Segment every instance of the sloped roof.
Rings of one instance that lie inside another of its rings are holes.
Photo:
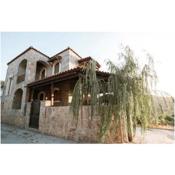
[[[90,60],[94,60],[93,58],[89,56],[90,57],[83,58],[79,60],[78,59],[78,63],[86,62]],[[101,65],[95,60],[97,65],[100,69]]]
[[[81,59],[77,61],[80,63],[83,62],[91,60],[89,59],[93,59],[93,58],[89,56],[90,57],[83,58],[76,52],[72,49],[73,48],[68,47],[60,52],[51,57],[48,56],[35,48],[31,46],[25,50],[10,61],[6,64],[8,65],[24,54],[27,52],[32,49],[33,50],[41,54],[49,59],[48,61],[51,62],[57,58],[61,56],[58,56],[62,53],[68,51],[66,50],[70,50],[77,55],[77,56]],[[96,61],[97,62],[97,66],[100,67],[100,64]]]
[[[51,57],[52,58],[59,55],[64,52],[68,50],[70,50],[74,53],[80,58],[82,58],[80,55],[71,48],[69,47],[67,47],[67,48],[58,53]]]
[[[48,62],[53,62],[53,61],[62,59],[62,57],[58,55],[56,56],[55,56],[49,59]]]
[[[26,53],[27,52],[32,49],[33,50],[43,55],[49,59],[50,57],[40,51],[35,48],[31,46],[24,51],[18,55],[9,62],[6,64],[8,65],[14,61],[22,55]]]
[[[76,67],[78,68],[74,68],[60,73],[44,78],[46,79],[38,80],[36,81],[28,84],[27,86],[30,87],[40,85],[46,83],[50,83],[52,81],[62,81],[69,78],[70,79],[74,77],[78,77],[79,73],[83,73],[83,69],[79,67]],[[108,77],[110,74],[111,73],[100,71],[96,71],[97,75],[105,77]]]

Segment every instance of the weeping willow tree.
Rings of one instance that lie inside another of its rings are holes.
[[[156,76],[153,64],[153,60],[150,55],[147,55],[148,63],[142,66],[143,67],[139,66],[138,62],[134,55],[133,51],[127,46],[123,50],[119,57],[119,58],[123,60],[123,64],[119,66],[109,61],[107,63],[109,70],[110,74],[108,80],[106,81],[99,79],[96,74],[96,62],[92,60],[89,63],[86,68],[83,69],[82,75],[77,82],[73,92],[73,96],[71,105],[71,109],[76,120],[78,121],[79,111],[84,104],[88,104],[91,112],[91,118],[95,117],[96,112],[100,117],[100,131],[99,138],[103,137],[110,131],[114,131],[114,133],[120,130],[121,138],[121,142],[125,141],[124,140],[124,134],[127,135],[128,141],[132,141],[135,134],[136,128],[139,124],[143,132],[147,127],[149,123],[153,109],[153,103],[151,94],[153,81],[155,80]]]
[[[102,80],[99,80],[96,75],[96,62],[93,60],[91,60],[87,66],[88,67],[83,68],[82,73],[74,88],[73,93],[73,95],[71,105],[71,110],[75,119],[78,120],[79,112],[83,105],[83,104],[87,104],[90,105],[91,112],[90,117],[91,115],[91,119],[94,115],[94,112],[96,112],[98,102],[98,94],[100,94],[102,82]]]

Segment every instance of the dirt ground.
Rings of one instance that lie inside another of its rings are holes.
[[[75,143],[75,142],[68,140],[51,136],[50,136],[33,131],[29,130],[27,130],[23,129],[8,125],[4,124],[1,124],[1,143],[8,144],[18,144],[29,143],[34,144],[32,143],[49,144],[62,144],[71,143]]]
[[[22,129],[12,126],[4,124],[1,124],[1,143],[13,144],[14,142],[15,144],[22,143],[32,143],[55,144],[75,143],[77,143],[76,142],[55,137],[39,133],[34,131]],[[175,139],[174,130],[160,129],[148,129],[142,136],[140,128],[137,128],[136,136],[134,140],[134,143],[153,144],[170,144],[174,143]]]
[[[136,136],[134,140],[135,143],[154,144],[170,144],[175,143],[175,133],[173,129],[154,129],[156,128],[152,129],[152,128],[146,130],[146,131],[142,136],[141,131],[141,129],[139,128],[137,128]]]

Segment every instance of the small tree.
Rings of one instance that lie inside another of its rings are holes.
[[[91,118],[95,116],[95,110],[100,117],[100,138],[105,137],[107,132],[112,130],[115,134],[119,127],[121,136],[121,142],[125,141],[124,140],[124,134],[127,135],[129,141],[132,141],[137,127],[139,124],[143,130],[143,132],[148,125],[150,120],[153,104],[151,92],[152,84],[156,76],[153,65],[153,60],[148,54],[148,64],[145,64],[142,69],[138,64],[137,60],[134,55],[132,50],[127,46],[120,55],[120,59],[123,59],[124,63],[120,66],[116,65],[109,60],[107,64],[109,68],[110,74],[109,78],[106,82],[97,78],[96,73],[96,61],[90,61],[86,68],[83,70],[84,72],[78,81],[74,89],[72,102],[71,107],[74,116],[77,121],[78,119],[79,111],[83,104],[86,99],[88,99],[88,103],[91,111]],[[90,96],[90,99],[85,97]]]

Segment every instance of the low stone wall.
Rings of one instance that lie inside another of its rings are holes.
[[[81,142],[98,142],[99,136],[98,138],[99,130],[99,120],[98,116],[94,117],[95,118],[91,120],[90,121],[89,116],[88,106],[83,106],[81,113],[82,114],[78,121],[78,123],[73,119],[73,115],[70,111],[69,106],[62,106],[56,107],[46,106],[42,101],[41,103],[40,113],[39,126],[39,130],[43,133],[45,133],[56,136]]]
[[[29,126],[30,117],[31,109],[31,102],[27,102],[26,110],[25,123],[25,128],[28,128]]]
[[[26,112],[25,112],[21,109],[11,109],[11,108],[6,102],[6,105],[2,105],[1,108],[1,122],[4,123],[5,123],[16,126],[23,128],[28,128],[29,119],[30,115],[31,104],[29,101],[26,106]]]
[[[90,114],[89,107],[84,105],[80,111],[80,112],[78,120],[75,120],[71,111],[69,106],[49,106],[51,105],[50,101],[41,101],[40,107],[39,126],[39,127],[38,131],[42,133],[59,137],[72,140],[79,142],[90,143],[95,143],[99,142],[106,143],[115,143],[122,142],[121,140],[121,136],[122,134],[119,128],[115,130],[109,130],[104,137],[100,140],[99,136],[100,130],[100,117],[96,116],[91,119]],[[24,113],[20,110],[5,110],[5,112],[1,111],[2,112],[2,116],[1,118],[2,122],[29,129],[29,124],[31,109],[31,102],[28,102],[27,104],[25,116],[24,117]],[[111,122],[110,126],[112,127],[113,126],[113,122]],[[123,137],[127,138],[127,134]],[[126,127],[123,124],[122,128]],[[128,141],[125,139],[124,142]]]
[[[25,127],[25,125],[26,119],[21,111],[22,110],[12,110],[8,112],[8,111],[3,112],[3,110],[0,112],[2,112],[1,115],[1,121],[4,123],[11,124],[9,125],[14,125],[19,127],[23,127],[21,128]]]

